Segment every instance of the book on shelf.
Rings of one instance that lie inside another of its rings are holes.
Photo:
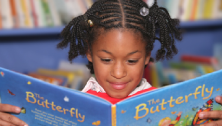
[[[2,23],[2,28],[28,28],[41,27],[56,26],[60,26],[62,25],[60,16],[58,12],[57,8],[55,5],[55,1],[53,0],[1,0],[0,3],[1,8],[0,6],[1,17],[5,17],[0,19]]]
[[[222,54],[221,56],[222,52],[222,43],[221,42],[217,42],[219,43],[214,44],[213,49],[213,56],[217,58],[219,63],[219,69],[222,69]]]
[[[164,121],[168,120],[170,125],[198,125],[212,121],[211,119],[206,119],[202,120],[198,118],[199,113],[214,110],[222,110],[222,106],[215,102],[215,97],[221,94],[222,84],[221,86],[222,77],[222,70],[207,74],[191,80],[160,88],[131,97],[121,101],[116,104],[112,104],[105,100],[96,96],[67,88],[50,84],[22,74],[20,74],[0,67],[0,103],[15,105],[21,108],[22,110],[20,114],[15,114],[15,116],[23,120],[28,124],[33,126],[48,125],[76,125],[87,126],[91,125],[98,126],[109,126],[132,125],[149,125],[156,126],[161,125]]]
[[[2,24],[2,28],[7,29],[13,28],[13,22],[11,9],[10,5],[10,1],[8,0],[0,0],[1,17],[2,21],[1,20]]]
[[[34,28],[34,24],[32,14],[31,12],[30,14],[31,10],[30,1],[28,0],[20,0],[20,4],[22,11],[23,14],[24,12],[24,20],[25,28]]]
[[[213,17],[213,9],[215,6],[215,1],[217,0],[205,0],[203,14],[203,19],[212,19]]]
[[[9,0],[11,9],[11,13],[13,22],[13,28],[18,28],[19,27],[18,14],[16,11],[16,7],[15,3],[16,5],[15,0]]]
[[[82,71],[73,71],[59,70],[55,70],[47,69],[39,68],[36,72],[43,75],[50,76],[61,76],[67,78],[67,82],[66,87],[71,87],[69,88],[80,90],[82,88],[83,82],[83,75]]]
[[[204,56],[194,55],[189,55],[183,54],[181,57],[181,61],[192,62],[206,64],[210,64],[208,65],[214,64],[218,64],[218,62],[217,58],[208,56]]]
[[[42,15],[43,14],[44,15],[44,19],[46,26],[53,26],[53,21],[50,8],[49,7],[49,2],[45,0],[40,0],[41,2],[42,7],[43,11]]]
[[[15,0],[14,3],[15,1],[16,12],[18,16],[18,21],[17,19],[18,23],[18,28],[25,28],[25,17],[23,11],[22,12],[21,1],[19,0]]]
[[[198,0],[197,7],[196,12],[197,10],[195,17],[194,15],[194,20],[199,20],[203,19],[203,13],[201,12],[203,12],[205,0]]]
[[[189,18],[189,20],[191,20],[192,21],[196,19],[197,15],[198,3],[200,0],[192,0],[191,9],[191,14]]]
[[[67,79],[63,77],[59,76],[61,77],[57,76],[48,76],[44,75],[34,72],[29,72],[27,75],[40,80],[47,82],[51,84],[57,85],[60,86],[67,86]]]
[[[77,83],[77,84],[72,85],[71,89],[72,88],[75,89],[79,89],[79,90],[87,83],[88,79],[92,76],[89,70],[86,66],[85,64],[71,63],[68,61],[61,60],[59,63],[58,68],[58,70],[67,71],[76,73],[75,79],[79,78],[79,80],[83,80],[81,82],[82,84]]]
[[[221,7],[222,1],[220,0],[159,0],[158,3],[159,6],[167,8],[168,11],[172,18],[178,18],[182,21],[192,21],[208,19],[212,19],[212,20],[216,19],[220,19],[222,18]],[[149,3],[149,0],[148,1]]]
[[[57,11],[56,6],[54,0],[48,0],[49,9],[51,13],[53,22],[54,27],[55,26],[61,26],[62,24],[60,15],[58,13],[58,9]]]
[[[0,29],[2,29],[2,12],[1,12],[2,11],[1,8],[0,8]],[[2,6],[0,5],[0,7]],[[0,1],[1,2],[1,0]],[[0,4],[1,4],[1,3]]]
[[[218,59],[216,57],[208,56],[190,55],[187,55],[185,54],[181,56],[181,61],[183,62],[187,62],[196,63],[200,64],[204,66],[208,66],[208,69],[211,65],[212,69],[217,70],[221,69],[220,68],[218,61]]]

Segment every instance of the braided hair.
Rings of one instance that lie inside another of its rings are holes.
[[[99,0],[94,3],[90,9],[88,9],[86,13],[75,18],[65,27],[61,33],[63,39],[57,46],[57,48],[65,48],[68,44],[70,45],[69,56],[70,61],[79,55],[85,56],[91,48],[93,43],[101,32],[102,30],[107,31],[111,29],[119,29],[117,28],[131,29],[141,33],[142,38],[146,43],[146,50],[147,54],[153,50],[153,43],[157,40],[161,43],[161,47],[156,54],[156,60],[169,59],[173,57],[178,51],[175,45],[175,39],[180,40],[182,39],[181,32],[177,27],[179,24],[179,19],[171,19],[170,15],[166,9],[162,7],[158,7],[157,0],[155,0],[154,4],[150,7],[142,0]],[[90,70],[94,74],[92,61],[87,66]]]

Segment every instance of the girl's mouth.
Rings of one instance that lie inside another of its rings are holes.
[[[119,90],[124,89],[126,87],[127,83],[128,82],[110,82],[111,85],[114,89]]]

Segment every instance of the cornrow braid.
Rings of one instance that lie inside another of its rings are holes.
[[[173,57],[178,52],[175,43],[175,39],[180,40],[182,39],[181,32],[177,27],[179,24],[179,19],[172,19],[166,9],[158,6],[157,4],[157,0],[154,3],[150,8],[146,3],[141,0],[99,0],[94,3],[90,9],[88,9],[86,13],[75,18],[65,27],[61,33],[63,39],[57,46],[57,48],[65,48],[70,43],[69,58],[70,62],[71,60],[79,55],[85,56],[91,49],[93,43],[102,31],[107,31],[111,29],[116,29],[120,28],[127,29],[131,29],[142,34],[142,38],[146,43],[146,50],[147,54],[153,50],[155,40],[158,40],[161,44],[160,48],[156,54],[156,60],[161,60],[165,58],[169,59]],[[141,14],[141,8],[145,8],[148,10],[148,14],[146,15]],[[90,61],[87,67],[90,69],[91,73],[94,73],[93,69],[93,65]],[[90,20],[93,24],[88,23]]]

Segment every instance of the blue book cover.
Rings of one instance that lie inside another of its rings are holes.
[[[209,119],[205,120],[198,119],[199,112],[217,110],[222,110],[222,106],[214,101],[217,95],[222,95],[222,84],[221,86],[222,78],[222,70],[207,74],[197,78],[161,88],[126,99],[114,105],[107,101],[92,95],[75,90],[48,84],[48,83],[2,68],[0,68],[0,103],[10,104],[18,106],[22,108],[22,112],[16,116],[32,126],[161,126],[165,125],[172,126],[196,126],[213,121]]]
[[[18,73],[4,69],[5,68],[0,68],[0,103],[9,104],[19,106],[22,110],[22,112],[16,116],[31,126],[95,126],[99,125],[104,126],[111,126],[111,106],[110,102],[94,96],[74,90],[59,86],[56,86],[34,78]]]

